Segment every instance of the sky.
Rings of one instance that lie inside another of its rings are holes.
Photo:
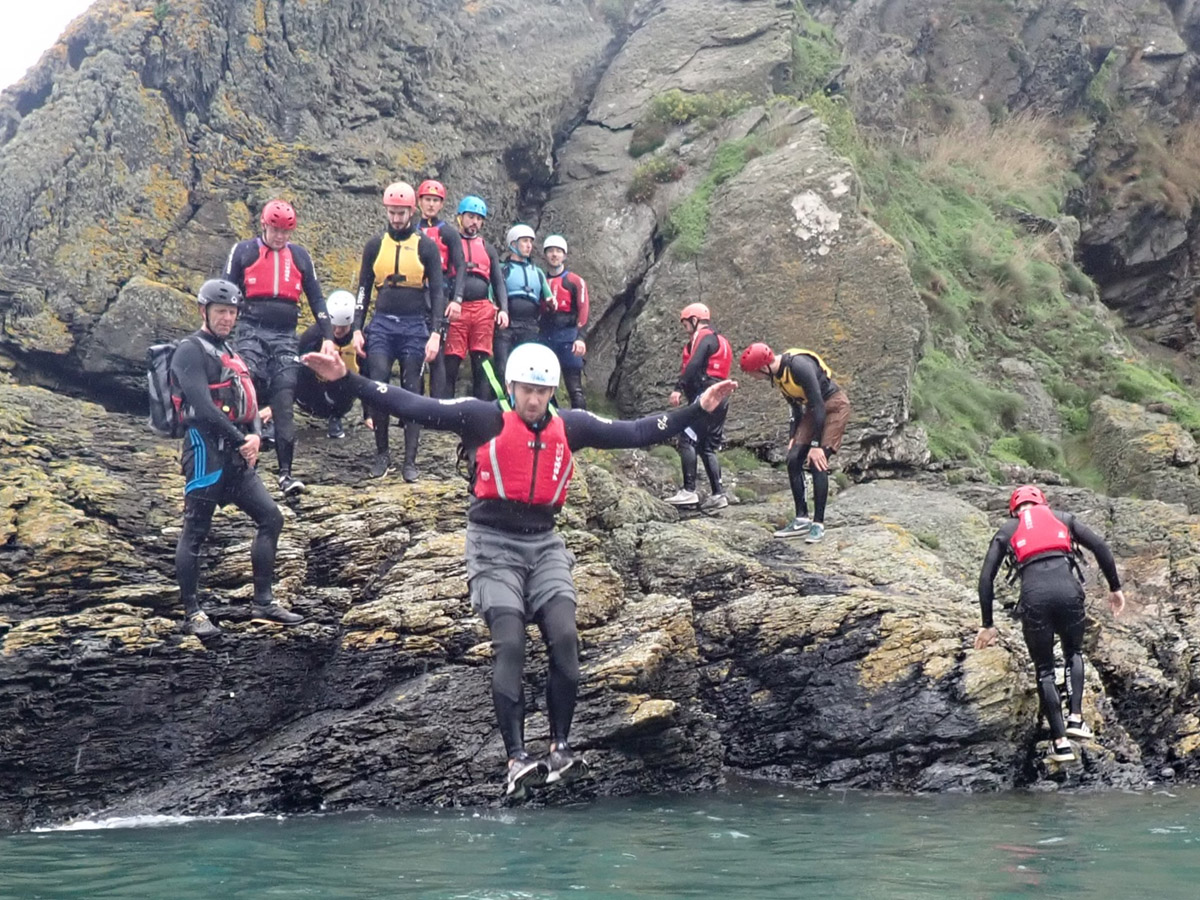
[[[56,40],[70,21],[91,5],[91,0],[3,0],[4,12],[3,23],[0,27],[0,89],[17,82],[24,74]]]

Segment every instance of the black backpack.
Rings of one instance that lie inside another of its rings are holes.
[[[152,345],[147,352],[147,372],[149,407],[148,427],[158,436],[168,438],[182,438],[186,429],[182,421],[179,399],[172,391],[170,370],[173,357],[179,341]]]

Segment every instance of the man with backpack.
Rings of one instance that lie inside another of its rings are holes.
[[[694,507],[698,504],[701,511],[712,512],[729,506],[722,484],[720,463],[717,454],[723,442],[723,427],[728,409],[727,400],[713,412],[702,425],[687,428],[679,434],[678,444],[683,476],[683,488],[666,501],[679,507]],[[679,319],[689,335],[683,349],[680,378],[669,398],[670,405],[678,406],[684,396],[692,403],[710,386],[729,377],[732,361],[732,351],[729,341],[712,328],[710,310],[705,304],[697,302],[684,306]],[[696,490],[699,459],[702,460],[711,488],[711,495],[701,504]]]
[[[268,493],[255,468],[260,451],[259,412],[253,381],[246,365],[228,343],[244,300],[239,288],[228,280],[214,279],[205,282],[196,296],[203,326],[180,341],[171,357],[169,383],[179,428],[183,429],[182,471],[185,478],[184,519],[176,550],[176,572],[186,616],[185,630],[204,639],[221,633],[201,608],[198,597],[200,554],[217,506],[233,504],[252,518],[258,528],[251,546],[254,591],[251,612],[254,617],[285,624],[300,623],[304,618],[280,606],[274,599],[272,589],[277,542],[283,526],[283,515]]]
[[[1051,748],[1048,759],[1059,763],[1076,759],[1069,737],[1085,740],[1094,736],[1082,717],[1083,669],[1082,646],[1086,619],[1085,598],[1076,555],[1077,544],[1093,552],[1110,588],[1109,605],[1114,617],[1123,613],[1125,602],[1113,555],[1105,542],[1072,514],[1050,508],[1042,490],[1030,484],[1014,489],[1009,502],[1009,520],[993,535],[977,585],[983,623],[974,640],[976,650],[991,646],[998,634],[993,622],[993,583],[1002,561],[1009,560],[1020,580],[1020,598],[1016,607],[1026,644],[1035,666],[1037,691],[1051,730]],[[1069,680],[1069,713],[1064,723],[1061,698],[1055,682],[1054,635],[1060,638]]]

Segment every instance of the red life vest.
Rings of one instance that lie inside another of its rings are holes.
[[[478,276],[490,284],[491,266],[491,261],[485,242],[481,236],[477,235],[471,238],[462,237],[463,250],[465,259],[466,272]],[[477,247],[476,254],[472,253],[472,246]]]
[[[245,269],[243,277],[244,285],[244,296],[248,299],[278,299],[298,303],[303,289],[303,277],[293,258],[290,243],[279,251],[274,251],[259,239],[258,243],[259,251],[258,259]]]
[[[421,232],[433,240],[437,245],[441,259],[442,268],[444,275],[453,276],[455,272],[450,263],[449,249],[441,235],[440,230],[443,223],[439,220],[436,225],[426,226],[423,224],[419,226]]]
[[[565,269],[561,274],[548,277],[551,294],[550,298],[544,302],[544,310],[548,313],[570,313],[575,312],[575,296],[568,286],[567,277],[570,273]],[[582,280],[577,278],[576,290],[580,290]]]
[[[514,410],[504,411],[502,430],[497,436],[477,449],[475,478],[472,491],[477,498],[511,500],[537,506],[551,506],[557,510],[566,500],[568,487],[573,471],[573,459],[561,417],[552,414],[548,423],[539,431],[532,430]]]
[[[210,355],[219,359],[222,367],[217,382],[207,385],[213,402],[234,424],[249,424],[258,416],[258,404],[252,377],[245,363],[240,356],[214,347],[206,341],[197,338],[197,343]],[[171,399],[179,412],[180,421],[187,425],[195,416],[194,408],[184,405],[184,398],[173,390]]]
[[[1069,527],[1055,516],[1047,505],[1031,504],[1018,511],[1018,525],[1010,541],[1010,548],[1018,567],[1038,557],[1050,555],[1071,555],[1073,551]]]
[[[709,357],[705,371],[705,375],[721,380],[727,379],[730,374],[733,356],[732,349],[727,339],[722,335],[715,333],[711,328],[699,327],[691,339],[683,348],[681,372],[686,369],[695,348],[706,335],[714,333],[718,341],[718,350]]]

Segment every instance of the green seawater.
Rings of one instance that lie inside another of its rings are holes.
[[[91,823],[81,828],[0,837],[0,898],[381,898],[401,897],[500,900],[559,898],[889,898],[1200,898],[1200,791],[1185,789],[1134,794],[1100,793],[910,796],[806,792],[742,784],[717,794],[622,799],[547,808],[453,810],[156,823],[151,819]]]

